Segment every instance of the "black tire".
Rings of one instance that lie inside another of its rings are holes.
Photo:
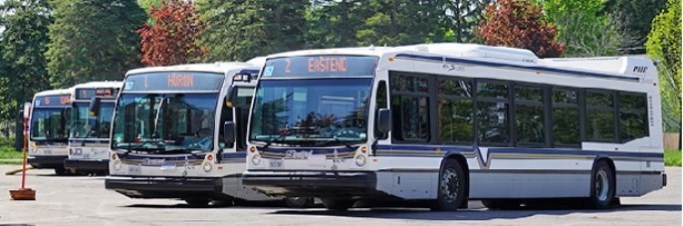
[[[210,202],[210,200],[202,199],[185,199],[187,200],[183,200],[187,203],[187,205],[193,208],[201,208],[208,207]]]
[[[599,209],[604,209],[610,207],[615,197],[616,187],[616,183],[614,173],[607,163],[604,161],[600,161],[596,166],[593,171],[591,178],[590,195],[589,202],[590,208]]]
[[[284,199],[286,206],[292,208],[305,208],[313,206],[314,203],[314,199],[309,197],[288,197]]]
[[[466,200],[466,196],[467,182],[462,168],[458,162],[454,159],[448,159],[439,173],[438,190],[436,203],[432,210],[441,211],[454,211],[461,207]]]
[[[521,204],[518,200],[502,199],[490,199],[488,200],[482,200],[482,204],[486,207],[491,210],[510,210],[519,209],[521,205]]]
[[[63,176],[68,175],[68,173],[66,169],[64,168],[55,168],[54,170],[55,174],[59,176]]]
[[[325,207],[330,210],[344,211],[350,208],[355,204],[355,200],[349,199],[351,198],[323,198],[322,201]]]

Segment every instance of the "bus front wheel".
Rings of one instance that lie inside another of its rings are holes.
[[[350,198],[323,198],[322,201],[326,209],[344,211],[350,208],[355,204],[355,200],[354,200]]]
[[[462,166],[454,159],[447,159],[439,174],[438,189],[437,201],[433,210],[442,211],[455,211],[465,202],[466,180]]]

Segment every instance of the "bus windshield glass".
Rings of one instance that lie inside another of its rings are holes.
[[[31,125],[31,140],[56,141],[66,141],[68,138],[67,126],[68,116],[68,108],[35,108],[32,110]]]
[[[108,138],[110,134],[111,121],[111,117],[113,113],[114,103],[108,102],[104,102],[100,105],[99,114],[97,118],[89,116],[89,103],[76,103],[72,111],[71,118],[70,137],[75,138]]]
[[[368,102],[372,79],[368,78],[349,78],[345,79],[310,79],[288,80],[261,80],[256,92],[250,132],[250,140],[263,143],[295,146],[307,145],[314,146],[333,146],[357,144],[366,141],[367,136]]]
[[[124,93],[119,98],[114,121],[114,130],[112,142],[112,148],[159,153],[172,153],[198,151],[207,152],[213,150],[216,106],[218,93],[202,94],[176,93],[161,94],[157,93],[139,94],[130,94]]]

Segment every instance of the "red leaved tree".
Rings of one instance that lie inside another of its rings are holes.
[[[159,8],[152,7],[150,10],[150,17],[155,21],[151,24],[146,24],[137,31],[141,37],[142,63],[151,66],[161,66],[187,63],[194,59],[201,57],[203,50],[196,42],[204,27],[198,16],[195,13],[195,5],[193,1],[173,0],[165,0]]]
[[[531,1],[525,0],[500,0],[495,4],[489,5],[486,9],[486,19],[480,22],[476,35],[480,38],[488,45],[503,46],[528,49],[535,53],[539,57],[559,57],[564,51],[564,45],[556,40],[556,27],[546,21],[543,17],[542,9]]]

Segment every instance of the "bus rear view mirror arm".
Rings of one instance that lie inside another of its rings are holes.
[[[99,97],[93,97],[90,102],[89,109],[89,115],[92,116],[96,117],[99,116],[99,112],[101,103],[101,98]]]

